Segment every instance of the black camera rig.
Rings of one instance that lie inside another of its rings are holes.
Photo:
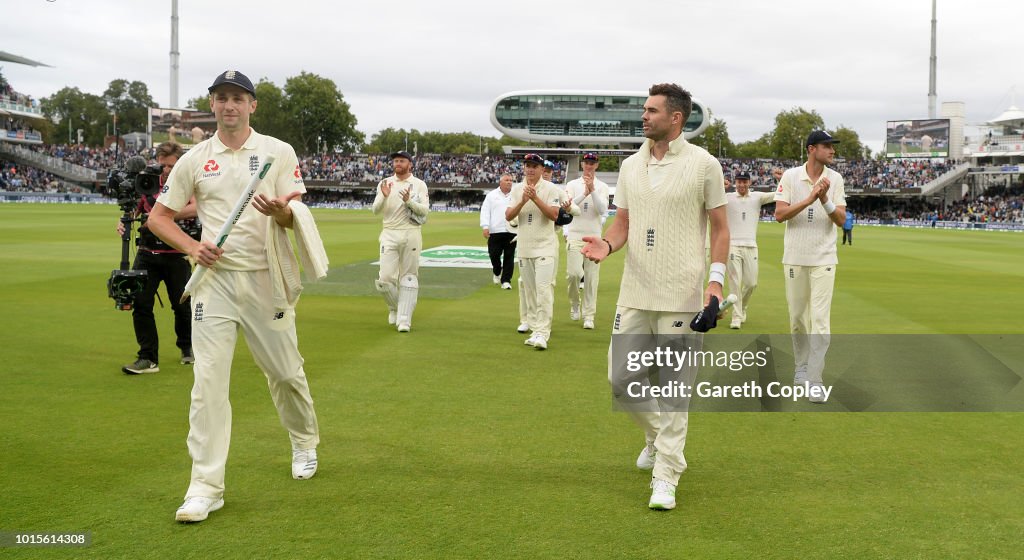
[[[132,237],[134,222],[143,220],[132,216],[141,196],[153,196],[159,192],[162,167],[158,165],[147,166],[145,159],[140,156],[134,156],[128,160],[123,168],[112,169],[108,172],[106,195],[116,199],[122,213],[120,221],[123,226],[122,241],[122,254],[119,270],[113,270],[107,284],[108,296],[114,300],[116,309],[128,311],[133,309],[136,295],[144,289],[148,280],[148,273],[144,270],[131,270],[129,260],[129,244]]]

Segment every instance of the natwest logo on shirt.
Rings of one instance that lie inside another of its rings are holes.
[[[215,160],[211,159],[204,164],[203,169],[204,173],[202,178],[209,178],[218,176],[221,174],[219,164]]]

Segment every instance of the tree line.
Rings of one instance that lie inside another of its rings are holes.
[[[870,150],[862,144],[857,133],[853,130],[842,125],[832,128],[826,127],[823,117],[814,110],[808,111],[800,106],[792,109],[779,112],[774,119],[774,128],[755,140],[736,144],[729,137],[726,123],[721,119],[713,118],[705,131],[691,142],[707,149],[710,153],[719,157],[789,159],[803,160],[805,156],[805,141],[812,130],[826,130],[840,142],[835,145],[837,157],[849,159],[867,159],[871,157]]]
[[[287,79],[282,88],[264,77],[255,86],[259,107],[252,117],[252,126],[262,133],[277,137],[293,145],[298,153],[306,155],[330,151],[378,153],[388,153],[399,150],[421,153],[501,154],[503,145],[530,145],[526,142],[507,137],[487,137],[468,132],[453,133],[386,128],[366,138],[357,128],[357,120],[336,84],[330,79],[311,73],[303,72]],[[144,82],[115,79],[101,95],[83,92],[76,87],[66,87],[39,101],[46,121],[35,125],[48,143],[78,142],[80,130],[82,143],[95,146],[103,145],[105,138],[117,134],[146,131],[149,107],[157,107]],[[852,159],[869,158],[871,154],[853,130],[842,125],[827,129],[823,118],[815,111],[798,107],[776,114],[774,128],[755,140],[736,144],[729,138],[727,123],[715,117],[703,134],[691,141],[719,157],[752,158],[802,159],[804,154],[803,142],[812,130],[825,129],[838,139],[837,156]],[[189,106],[202,111],[210,111],[209,96],[204,92],[188,101]]]

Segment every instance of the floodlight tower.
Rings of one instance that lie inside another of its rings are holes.
[[[171,0],[172,9],[171,20],[171,39],[170,62],[170,95],[169,100],[171,108],[178,108],[178,83],[179,61],[178,40],[178,0]]]
[[[930,66],[928,102],[928,115],[931,120],[936,118],[936,45],[936,31],[937,27],[936,16],[936,0],[932,0],[931,37]]]

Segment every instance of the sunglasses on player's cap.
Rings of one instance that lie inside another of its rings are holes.
[[[554,162],[545,159],[543,164],[545,168],[553,170],[555,167]]]
[[[524,163],[531,163],[543,166],[546,160],[540,156],[536,154],[531,153],[525,155],[523,159]]]

